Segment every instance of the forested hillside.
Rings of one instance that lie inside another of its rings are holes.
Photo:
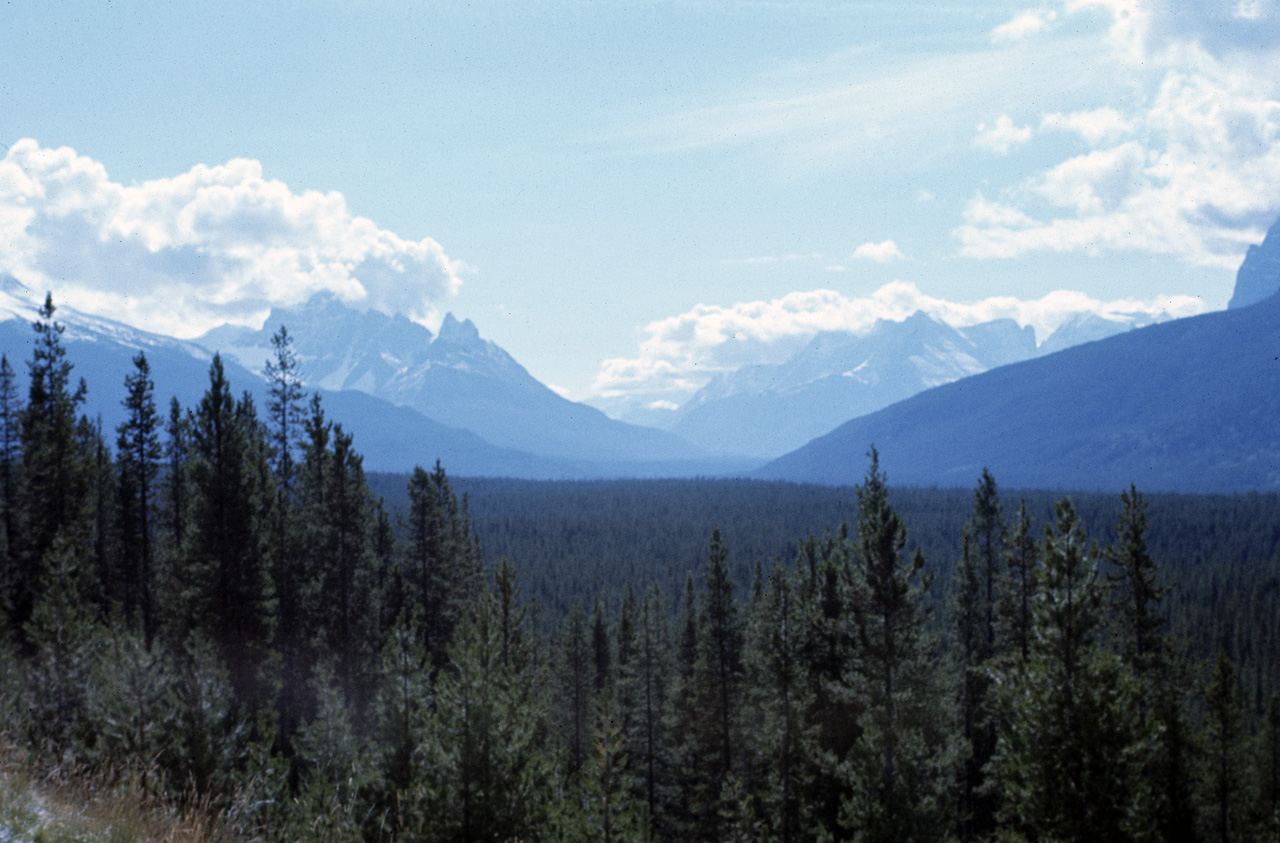
[[[1000,840],[1265,840],[1280,834],[1280,701],[1276,698],[1280,578],[1275,497],[1079,497],[1003,494],[985,470],[971,493],[892,492],[874,450],[858,487],[841,490],[749,483],[456,484],[440,466],[411,473],[389,507],[370,488],[352,432],[329,422],[321,399],[303,395],[287,335],[278,334],[265,406],[236,394],[216,356],[199,402],[158,411],[144,355],[121,378],[126,420],[113,432],[87,418],[50,301],[37,320],[25,394],[15,362],[0,359],[0,711],[5,739],[23,748],[28,768],[82,769],[102,778],[134,776],[147,796],[201,809],[214,837],[263,840],[615,841]]]

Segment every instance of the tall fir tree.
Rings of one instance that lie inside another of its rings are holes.
[[[303,556],[309,549],[305,537],[299,536],[299,492],[296,486],[296,453],[300,443],[303,419],[303,393],[297,357],[288,330],[282,325],[271,338],[272,357],[267,360],[265,371],[268,388],[267,413],[268,437],[272,450],[276,493],[272,531],[272,578],[277,600],[278,622],[275,629],[275,646],[280,655],[280,688],[277,705],[282,743],[286,748],[305,711],[303,686],[309,675],[307,597],[311,586]]]
[[[1149,786],[1142,775],[1151,755],[1152,732],[1142,724],[1136,710],[1138,683],[1122,661],[1104,648],[1104,609],[1106,596],[1095,558],[1071,502],[1065,499],[1056,505],[1056,526],[1047,533],[1042,546],[1040,587],[1035,597],[1031,655],[1025,667],[1013,664],[999,677],[1002,728],[993,765],[1003,799],[1000,812],[1004,833],[1014,839],[1055,839],[1067,841],[1121,841],[1141,838],[1152,825]]]
[[[814,728],[806,722],[806,713],[812,703],[811,688],[804,675],[805,635],[805,607],[796,588],[797,577],[780,564],[776,564],[752,605],[748,657],[752,709],[759,713],[752,729],[760,758],[760,769],[753,779],[762,815],[768,818],[771,835],[781,843],[810,839],[812,832],[808,818],[811,807],[805,803],[812,771]]]
[[[1249,802],[1244,762],[1244,728],[1241,695],[1235,666],[1225,652],[1219,651],[1211,677],[1204,693],[1204,720],[1202,740],[1204,751],[1203,789],[1201,793],[1201,826],[1205,839],[1211,843],[1226,843],[1248,839],[1250,831],[1247,814]]]
[[[586,616],[579,601],[575,601],[563,623],[558,650],[561,725],[560,729],[564,737],[564,748],[567,772],[572,775],[579,772],[586,760],[590,735],[593,695],[592,660],[588,640]]]
[[[1005,569],[1000,581],[997,602],[997,629],[1000,641],[999,649],[1021,666],[1030,659],[1034,597],[1037,590],[1038,558],[1032,520],[1024,498],[1020,501],[1012,532],[1009,537],[1005,553]]]
[[[13,592],[13,619],[20,627],[30,616],[38,597],[44,556],[61,532],[74,547],[70,552],[78,556],[85,552],[90,539],[86,507],[90,505],[92,453],[83,453],[77,431],[77,414],[88,393],[82,380],[73,392],[70,382],[72,367],[61,339],[65,328],[53,318],[56,310],[49,294],[33,325],[36,335],[29,367],[30,379],[28,399],[22,415],[21,435],[24,464],[26,522],[28,535]]]
[[[844,765],[849,789],[842,806],[841,823],[860,839],[871,841],[941,840],[948,834],[949,795],[956,755],[954,728],[933,654],[937,644],[928,629],[923,599],[932,578],[924,572],[924,555],[918,550],[908,559],[904,554],[906,527],[890,503],[885,475],[880,471],[877,451],[871,448],[869,472],[857,491],[858,582],[852,611],[858,646],[848,687],[862,700],[861,733]]]
[[[249,395],[233,400],[220,356],[215,355],[210,368],[210,383],[193,417],[191,451],[188,467],[191,486],[190,515],[184,554],[188,570],[190,620],[212,640],[229,671],[238,702],[256,709],[266,702],[271,680],[268,665],[274,618],[275,603],[270,576],[269,538],[271,505],[274,495],[267,465],[265,438]]]
[[[1197,838],[1194,806],[1193,747],[1186,711],[1186,667],[1168,638],[1161,606],[1171,587],[1161,582],[1156,564],[1148,553],[1146,512],[1147,503],[1132,484],[1121,496],[1121,510],[1116,529],[1117,541],[1105,553],[1112,568],[1108,575],[1112,607],[1111,618],[1119,654],[1138,683],[1138,717],[1144,727],[1149,721],[1155,728],[1153,750],[1143,776],[1151,783],[1155,823],[1165,843],[1191,843]]]
[[[416,466],[408,483],[409,504],[402,522],[402,533],[405,539],[402,573],[404,599],[412,601],[420,615],[426,645],[437,668],[445,663],[447,647],[455,627],[466,611],[469,596],[474,593],[480,576],[478,555],[465,508],[460,505],[439,462],[430,473]]]
[[[985,769],[995,749],[995,724],[989,698],[991,662],[997,654],[997,615],[998,593],[1005,554],[1005,526],[996,483],[989,471],[984,468],[974,493],[971,514],[962,534],[962,554],[957,574],[958,584],[954,600],[955,652],[959,693],[958,706],[961,730],[965,745],[965,756],[960,769],[959,796],[959,829],[962,840],[984,839],[993,830],[996,806],[994,790],[985,787]]]
[[[692,744],[697,789],[688,795],[698,819],[699,835],[704,839],[716,839],[722,834],[721,797],[745,759],[741,757],[743,692],[745,682],[743,656],[744,646],[744,628],[729,569],[728,550],[716,526],[708,544],[703,588],[698,610],[697,654],[694,669],[695,684]]]
[[[545,677],[542,668],[529,656],[512,654],[510,647],[528,647],[519,630],[510,630],[505,663],[501,614],[494,596],[486,592],[471,602],[449,649],[448,667],[441,670],[435,687],[435,707],[428,726],[429,740],[422,746],[419,803],[425,810],[423,836],[439,841],[463,841],[536,839],[550,814],[555,776],[546,744],[545,702],[541,693]]]
[[[117,501],[117,526],[122,560],[121,571],[127,583],[125,606],[126,616],[137,614],[145,646],[149,651],[157,631],[153,536],[154,490],[159,474],[162,451],[159,436],[159,421],[153,398],[154,386],[145,354],[140,352],[134,359],[135,371],[125,379],[126,396],[123,402],[127,417],[117,428],[117,444],[119,485]]]
[[[0,549],[0,609],[8,620],[11,616],[16,595],[13,590],[19,581],[23,539],[25,535],[23,527],[23,463],[21,441],[23,409],[14,373],[6,355],[0,355],[0,505],[3,509],[0,518],[3,545]]]

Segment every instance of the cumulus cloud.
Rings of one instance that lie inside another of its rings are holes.
[[[991,33],[990,39],[992,43],[999,44],[1008,43],[1020,40],[1047,30],[1057,17],[1056,10],[1025,10],[1007,22],[996,27]]]
[[[324,290],[356,306],[428,320],[435,315],[435,304],[457,291],[460,267],[434,240],[408,241],[351,212],[340,193],[295,192],[282,182],[265,178],[259,161],[236,159],[217,166],[197,165],[184,174],[134,185],[113,182],[102,164],[69,148],[48,149],[27,138],[14,144],[0,162],[0,268],[35,289],[51,288],[66,303],[154,330],[190,337],[222,321],[254,323],[273,305],[295,305]]]
[[[1134,124],[1113,107],[1102,107],[1097,109],[1077,111],[1065,114],[1057,112],[1045,114],[1042,118],[1040,126],[1041,131],[1062,131],[1076,134],[1089,144],[1093,146],[1125,136],[1133,131]]]
[[[881,319],[900,321],[920,310],[958,328],[1006,317],[1034,327],[1041,341],[1071,317],[1088,312],[1108,318],[1169,315],[1178,318],[1204,312],[1204,302],[1192,296],[1164,296],[1145,301],[1130,299],[1100,301],[1081,292],[1056,291],[1034,301],[1001,296],[970,303],[953,302],[923,294],[914,284],[895,280],[863,298],[850,298],[831,290],[797,292],[767,301],[740,302],[731,306],[699,305],[682,314],[647,324],[637,357],[605,360],[592,386],[598,395],[609,398],[627,395],[654,396],[656,402],[674,403],[688,397],[716,374],[746,365],[780,363],[822,331],[864,332]]]
[[[852,256],[855,259],[872,261],[882,263],[905,259],[904,255],[893,240],[886,240],[879,243],[866,242],[856,248]]]
[[[973,145],[1001,155],[1007,155],[1012,148],[1025,143],[1032,138],[1031,128],[1017,126],[1008,115],[1000,115],[990,127],[985,123],[978,124],[973,141]]]
[[[1267,82],[1201,54],[1189,68],[1168,68],[1144,110],[1132,118],[1135,139],[1068,159],[1007,189],[995,202],[978,193],[970,202],[956,231],[963,254],[975,257],[1007,257],[1034,251],[1083,251],[1136,250],[1170,255],[1201,265],[1233,268],[1249,243],[1258,242],[1280,207],[1280,104]],[[1093,124],[1101,141],[1110,116],[1061,121]]]

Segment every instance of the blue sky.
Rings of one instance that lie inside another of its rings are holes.
[[[1280,212],[1280,29],[1270,0],[1212,3],[1070,0],[1040,3],[656,2],[292,3],[183,6],[121,2],[54,5],[17,0],[0,11],[0,268],[77,306],[162,331],[191,336],[225,319],[254,324],[269,309],[326,289],[360,306],[403,312],[432,325],[449,309],[509,350],[536,376],[577,398],[605,396],[676,402],[716,371],[744,363],[775,361],[824,328],[854,328],[922,306],[957,323],[1009,315],[1044,332],[1074,310],[1189,313],[1226,306],[1238,260]]]

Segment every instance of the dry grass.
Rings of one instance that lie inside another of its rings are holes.
[[[39,767],[29,762],[26,754],[7,743],[0,743],[0,843],[224,843],[227,839],[205,801],[186,799],[179,808],[156,796],[147,786],[150,777],[136,770],[116,771],[109,775],[90,772],[71,763]]]

